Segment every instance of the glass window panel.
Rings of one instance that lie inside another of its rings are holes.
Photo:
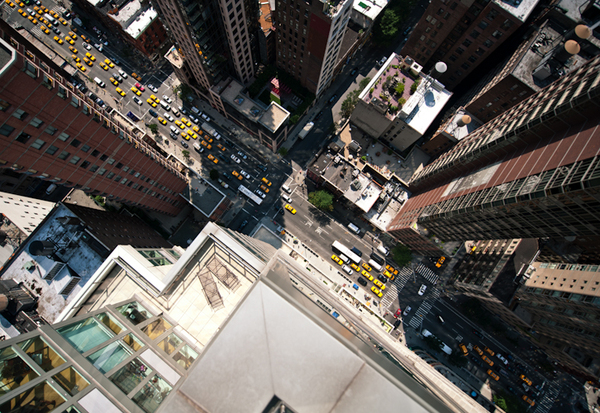
[[[131,352],[123,345],[120,342],[116,341],[93,353],[86,358],[99,370],[103,373],[106,374],[131,355]]]
[[[152,413],[159,407],[161,403],[168,395],[173,388],[163,379],[156,374],[152,379],[145,384],[133,397],[133,401],[147,413]]]
[[[103,343],[113,336],[92,317],[77,323],[57,329],[57,332],[73,345],[79,352],[83,353]]]
[[[6,347],[0,351],[0,396],[38,377],[38,374],[10,347]]]
[[[183,346],[181,350],[174,355],[173,358],[176,362],[178,364],[182,367],[187,370],[191,366],[198,356],[198,353],[186,344]]]
[[[69,406],[65,411],[65,413],[83,413],[79,410],[74,406]]]
[[[57,382],[68,392],[73,396],[74,396],[80,391],[86,388],[90,384],[87,380],[83,378],[79,372],[72,367],[69,367],[53,376],[53,379]]]
[[[107,313],[102,313],[97,316],[98,320],[101,322],[116,334],[117,336],[124,328],[121,323],[118,322],[116,318],[115,318],[111,315]]]
[[[22,413],[29,412],[44,413],[52,411],[58,406],[62,404],[65,400],[60,394],[56,392],[48,382],[43,382],[0,405],[0,412],[17,412]]]
[[[19,343],[19,346],[27,353],[29,357],[42,367],[43,370],[47,372],[65,363],[64,359],[60,356],[39,336]]]
[[[123,340],[132,350],[137,351],[143,347],[144,346],[143,342],[134,335],[133,334],[129,334],[125,336],[124,335]]]
[[[160,336],[172,327],[167,321],[162,318],[159,318],[142,328],[142,331],[147,334],[150,339],[153,340]]]
[[[137,302],[133,302],[117,308],[120,313],[129,318],[130,322],[136,325],[141,323],[152,317],[152,314],[143,307]]]
[[[151,369],[145,365],[143,361],[137,358],[135,358],[121,368],[114,374],[109,379],[126,394],[129,394],[136,387],[151,373]]]
[[[174,334],[171,334],[163,340],[158,344],[158,347],[165,351],[167,354],[171,354],[182,342],[183,341],[179,337]]]

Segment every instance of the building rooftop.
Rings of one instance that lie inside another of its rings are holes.
[[[73,212],[60,202],[21,247],[8,265],[2,272],[2,279],[14,279],[17,283],[22,282],[25,287],[39,297],[38,306],[38,313],[51,323],[81,289],[108,255],[109,251],[93,237],[81,227],[80,223]],[[49,242],[54,247],[52,252],[45,255],[34,255],[31,248],[32,243],[41,241]]]
[[[193,176],[190,181],[188,186],[182,195],[192,205],[204,215],[210,218],[217,209],[226,196],[219,188],[215,186],[210,182],[200,177]]]
[[[248,118],[255,122],[259,120],[265,111],[262,107],[262,105],[250,99],[247,95],[242,93],[245,88],[246,87],[234,79],[230,78],[212,87],[220,94],[221,98],[227,102]]]
[[[157,12],[151,7],[143,11],[138,15],[135,19],[125,30],[129,35],[136,39],[144,32],[157,17]]]
[[[2,76],[7,69],[16,61],[16,50],[11,46],[7,42],[0,38],[0,76]]]
[[[278,130],[283,123],[290,117],[290,112],[275,102],[271,102],[267,109],[265,110],[264,114],[260,117],[259,122],[269,130],[274,133]]]
[[[508,12],[523,22],[527,19],[537,4],[538,4],[539,0],[494,0],[495,3]]]
[[[52,210],[56,203],[23,196],[0,192],[0,203],[2,204],[1,213],[3,215],[22,231],[25,235],[29,236]]]
[[[272,30],[273,30],[273,24],[272,22],[271,7],[268,0],[264,0],[260,2],[260,12],[259,21],[261,28],[265,34]]]
[[[463,108],[461,108],[438,129],[438,133],[442,132],[447,135],[453,137],[456,141],[460,141],[482,125],[482,123],[478,119]],[[465,123],[466,115],[470,121]]]
[[[176,46],[172,46],[167,52],[164,57],[175,67],[179,68],[180,70],[183,66],[184,61],[182,57],[175,47]]]
[[[527,268],[524,286],[529,287],[550,290],[600,297],[600,289],[596,286],[600,280],[600,266],[596,265],[576,264],[550,263],[534,262]],[[568,280],[565,283],[564,279]]]
[[[353,0],[353,9],[357,12],[364,15],[369,19],[374,21],[379,14],[388,4],[389,0]]]

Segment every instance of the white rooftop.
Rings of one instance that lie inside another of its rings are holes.
[[[2,192],[0,192],[0,212],[3,214],[25,234],[29,236],[33,231],[51,211],[54,207],[55,203],[28,197]]]
[[[128,27],[127,27],[125,31],[134,38],[137,39],[145,30],[157,17],[157,13],[152,7],[142,12]]]
[[[444,132],[449,135],[453,137],[458,141],[462,140],[472,132],[481,126],[481,122],[472,115],[465,110],[461,108],[455,114],[450,121],[444,125]],[[464,116],[468,116],[472,120],[468,123],[461,122]]]
[[[405,121],[410,126],[421,134],[425,132],[452,96],[452,92],[448,91],[442,84],[428,76],[424,76],[416,92],[411,96],[403,107],[399,115],[401,117],[406,116]]]
[[[362,210],[366,212],[370,210],[377,200],[382,191],[380,187],[372,182],[370,179],[361,173],[356,178],[360,183],[362,187],[358,190],[354,190],[351,184],[344,194],[344,196]]]
[[[365,16],[370,20],[374,20],[378,15],[387,5],[389,1],[387,0],[354,0],[353,5],[353,9],[357,12]]]
[[[537,4],[538,4],[539,0],[494,0],[494,2],[502,8],[516,17],[523,22],[527,19]]]

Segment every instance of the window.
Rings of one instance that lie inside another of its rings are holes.
[[[69,152],[63,151],[58,155],[58,158],[62,160],[66,160],[69,156],[71,154],[67,153]]]
[[[55,134],[58,129],[50,125],[45,129],[44,133],[45,132],[52,136]]]
[[[478,25],[478,27],[482,29],[483,30],[484,30],[488,27],[488,23],[482,20]]]
[[[84,144],[81,149],[81,151],[85,152],[86,153],[92,148],[89,145],[85,144]]]
[[[93,165],[90,169],[90,173],[91,171],[92,173],[97,171],[99,167],[97,165]]]
[[[79,140],[75,139],[69,144],[72,146],[77,147],[82,143]]]
[[[450,61],[455,62],[457,60],[457,56],[455,55],[451,55],[449,58]]]
[[[91,154],[91,156],[96,157],[97,157],[100,152],[97,150],[93,150]]]
[[[503,34],[503,33],[498,30],[497,30],[492,33],[492,37],[493,37],[497,39],[501,38]]]
[[[103,161],[105,161],[108,157],[107,155],[103,154],[100,156],[100,160]]]
[[[119,175],[117,175],[114,180],[118,182],[119,181],[123,178]]]
[[[101,168],[98,172],[98,175],[102,175],[101,176],[105,174],[106,173],[106,169],[105,168]]]
[[[29,60],[25,59],[25,65],[24,70],[27,74],[33,78],[36,78],[37,76],[37,69]]]
[[[34,143],[30,146],[33,148],[37,149],[41,149],[45,144],[45,142],[44,141],[40,139],[36,139]]]
[[[485,47],[490,48],[493,46],[493,42],[492,41],[488,39],[489,40],[486,40],[483,44]]]
[[[111,178],[116,174],[112,172],[109,172],[107,175],[108,180],[109,179],[113,179]]]
[[[17,142],[26,143],[31,136],[32,135],[26,134],[28,133],[21,132],[17,137],[15,140],[16,140]]]
[[[81,158],[77,156],[73,156],[70,160],[69,162],[75,165],[81,160]]]
[[[473,38],[477,38],[480,34],[477,30],[473,30],[470,35]]]
[[[0,134],[5,136],[9,136],[15,129],[15,128],[7,124],[3,124],[5,125],[0,126]]]
[[[486,17],[488,20],[492,20],[498,15],[498,11],[494,10],[491,10]]]
[[[50,145],[48,149],[46,151],[49,155],[53,155],[57,152],[59,148],[55,147],[54,145]]]
[[[65,363],[65,360],[51,347],[39,336],[19,343],[19,347],[35,361],[43,370],[47,372]]]
[[[465,39],[463,43],[462,43],[465,47],[469,47],[472,43],[469,39]]]
[[[66,89],[59,85],[58,87],[58,91],[57,95],[61,98],[65,99],[67,95]]]
[[[475,63],[477,59],[477,57],[473,55],[468,58],[468,59],[471,63]]]
[[[58,137],[59,140],[66,142],[69,138],[70,136],[67,134],[63,132],[64,133],[61,133]]]
[[[71,105],[75,107],[79,107],[79,99],[73,94],[72,93]]]
[[[115,159],[111,158],[110,158],[107,163],[111,165],[113,165],[115,163]]]
[[[0,99],[0,111],[6,111],[10,106],[10,104],[6,101],[2,99]]]
[[[43,121],[35,117],[30,121],[30,123],[29,124],[34,127],[39,128],[43,123]]]
[[[464,49],[459,47],[460,48],[457,48],[455,52],[459,55],[463,55],[462,54],[464,51]]]
[[[90,162],[88,161],[83,161],[80,166],[81,168],[86,169],[90,164]]]
[[[482,56],[485,52],[485,50],[481,48],[478,48],[475,52],[478,56]]]
[[[506,19],[501,26],[501,29],[507,31],[505,30],[509,30],[512,27],[513,23],[511,20],[507,19]]]
[[[27,115],[28,114],[24,111],[20,109],[16,109],[13,113],[12,116],[20,120],[23,120]]]

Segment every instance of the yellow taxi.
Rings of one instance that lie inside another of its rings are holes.
[[[108,58],[103,61],[107,64],[105,65],[109,66],[110,68],[114,68],[115,66],[113,62],[109,59]]]
[[[119,82],[115,79],[113,77],[109,77],[111,78],[109,79],[112,84],[116,86],[120,85],[119,84]]]
[[[371,287],[372,292],[380,298],[381,298],[383,294],[382,295],[382,291],[381,293],[378,288],[374,286]]]
[[[371,274],[365,270],[362,270],[361,272],[362,276],[363,276],[369,280],[369,281],[373,281],[373,276],[371,276]]]
[[[51,10],[50,12],[49,10],[49,15],[50,13],[53,17],[58,19],[59,17],[58,13],[53,10]]]
[[[534,401],[525,395],[522,395],[522,399],[531,406],[533,407],[535,405],[535,401]]]
[[[99,62],[100,67],[106,71],[108,71],[109,68],[108,67],[105,63],[101,61],[102,62]]]
[[[83,72],[87,71],[86,70],[86,67],[81,64],[82,63],[77,62],[76,64],[77,68],[78,68]]]
[[[371,271],[372,271],[371,265],[370,267],[366,262],[363,262],[362,266],[365,270],[370,272]]]
[[[191,122],[185,118],[183,117],[182,116],[181,121],[182,123],[189,127],[191,127]]]
[[[77,39],[77,35],[74,32],[70,31],[69,32],[69,36],[75,40]]]
[[[459,346],[460,350],[462,351],[464,356],[467,356],[469,354],[467,349],[464,343],[460,343]]]
[[[155,108],[157,107],[157,103],[149,98],[147,99],[147,103],[151,105],[154,109]]]
[[[49,21],[43,17],[38,17],[39,21],[43,23],[47,26],[51,26],[51,22],[50,24]]]
[[[260,185],[260,188],[263,192],[268,193],[269,193],[269,188],[268,188],[264,185]]]
[[[292,214],[296,214],[296,211],[290,204],[286,204],[285,206],[285,210],[286,209],[292,213]]]
[[[149,99],[150,99],[154,101],[159,102],[158,98],[154,95],[152,94]]]
[[[263,182],[268,186],[270,187],[273,184],[268,180],[265,178],[267,177],[264,177],[260,180]]]
[[[54,36],[54,40],[59,44],[62,45],[64,43],[62,39],[61,40],[58,36]]]
[[[90,53],[88,52],[86,52],[86,57],[92,61],[96,61],[96,57]]]
[[[68,24],[66,20],[61,17],[58,17],[58,19],[60,22],[61,23],[66,26]]]
[[[16,5],[9,0],[5,0],[6,4],[10,5],[9,6],[9,7],[14,8]]]
[[[40,14],[40,16],[44,13],[42,9],[40,8],[39,7],[36,11],[39,16]],[[42,19],[40,18],[39,18],[40,20]]]
[[[487,356],[483,355],[485,356],[481,356],[481,357],[485,363],[486,362],[488,365],[493,366],[494,364],[494,362],[490,360]]]
[[[185,129],[185,127],[179,120],[175,120],[175,125],[182,129]]]
[[[485,355],[484,354],[482,350],[476,345],[474,345],[473,349],[481,356]]]
[[[119,87],[117,87],[116,90],[116,92],[122,96],[124,96],[127,94]],[[160,121],[160,118],[159,119]]]
[[[234,170],[233,172],[232,170],[232,175],[236,177],[237,177],[238,180],[242,180],[243,178],[238,172]],[[203,141],[202,141],[202,142],[206,143]]]
[[[71,46],[69,46],[69,51],[70,49],[72,53],[77,54],[78,52],[78,51],[75,47]]]
[[[199,133],[200,131],[199,127],[196,125],[195,124],[192,128],[195,132]]]
[[[25,7],[25,4],[23,2],[19,1],[17,4],[21,7]]]
[[[499,376],[490,369],[488,369],[487,372],[487,374],[491,376],[494,380],[498,381],[499,380]]]
[[[225,150],[226,152],[226,148],[221,144],[217,144],[217,146],[220,150],[224,152]]]
[[[134,86],[132,86],[131,89],[131,91],[135,93],[137,96],[141,96],[141,92]],[[103,65],[104,63],[102,62],[99,64]],[[105,69],[108,70],[108,69],[109,68]],[[104,66],[106,66],[105,64]]]
[[[42,25],[41,27],[40,25],[41,30],[46,34],[50,34],[50,32],[48,28],[46,26]]]
[[[89,66],[93,66],[93,62],[89,59],[87,57],[83,57],[83,61]]]
[[[205,139],[210,143],[214,142],[213,141],[213,140],[210,136],[206,135]]]
[[[331,258],[333,261],[340,265],[343,265],[343,261],[338,257],[336,255],[332,255]]]
[[[444,263],[446,258],[443,256],[441,257],[440,257],[436,264],[436,267],[440,268],[443,263]]]
[[[45,12],[43,13],[48,13],[49,11],[45,6],[41,5],[40,8]]]
[[[22,9],[18,9],[18,13],[22,15],[23,17],[27,17],[26,11],[25,13]]]
[[[396,269],[392,266],[388,264],[387,263],[386,268],[390,273],[391,273],[395,275],[398,275],[398,270]]]
[[[360,273],[361,270],[359,266],[354,263],[352,263],[350,264],[351,268],[352,268],[359,273]]]
[[[166,125],[167,123],[167,121],[163,118],[159,116],[157,119],[161,124]]]
[[[386,288],[384,284],[377,279],[375,279],[374,278],[373,283],[381,289],[381,291],[385,290],[385,288]]]
[[[67,36],[66,35],[65,40],[71,45],[73,45],[75,43],[73,39],[71,37]]]
[[[211,145],[206,142],[206,141],[203,140],[200,142],[201,144],[202,145],[208,149],[211,149],[212,147]],[[242,177],[241,174],[239,178],[241,181]]]
[[[392,281],[395,279],[395,276],[387,270],[384,270],[383,274]]]
[[[141,76],[137,75],[139,74],[133,73],[132,72],[131,76],[140,82],[142,81],[142,80]]]
[[[484,346],[484,351],[491,355],[492,356],[496,355],[495,354],[495,352],[486,346],[485,348]]]
[[[212,161],[216,164],[220,161],[211,154],[208,154],[208,159]]]
[[[522,380],[529,386],[531,386],[532,385],[532,381],[529,379],[523,374],[522,374],[518,377]]]
[[[80,63],[81,61],[81,59],[75,55],[74,54],[71,56],[72,58],[76,63]]]

